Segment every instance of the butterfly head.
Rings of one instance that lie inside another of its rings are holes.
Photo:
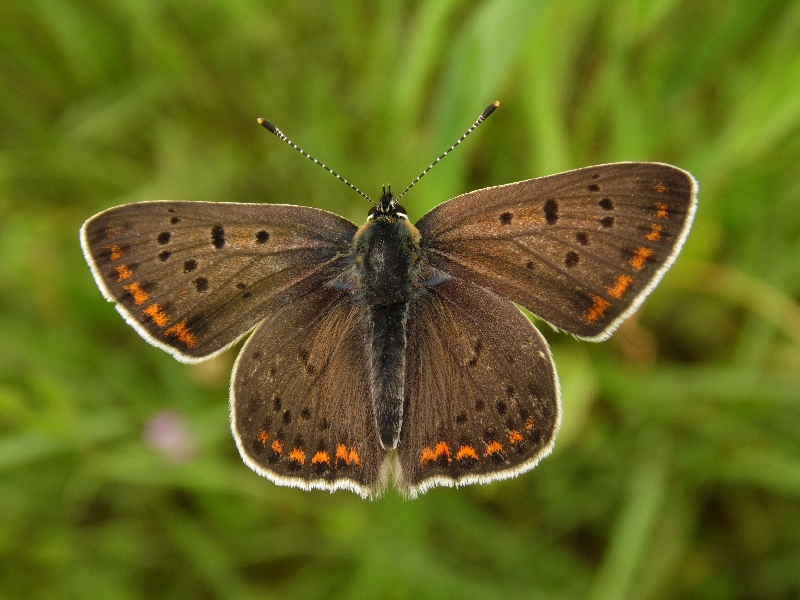
[[[381,197],[378,204],[372,207],[369,212],[368,221],[380,216],[399,216],[407,219],[407,212],[403,207],[396,203],[391,190],[391,186],[384,186]]]

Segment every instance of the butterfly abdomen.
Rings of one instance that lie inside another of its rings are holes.
[[[382,446],[386,449],[395,448],[399,437],[402,419],[405,378],[406,328],[408,311],[406,303],[399,303],[394,305],[372,307],[369,314],[371,327],[370,353],[371,359],[371,387],[376,423]]]
[[[382,446],[387,449],[395,448],[401,429],[405,381],[406,326],[409,305],[420,287],[419,234],[405,217],[395,214],[375,216],[359,232],[354,241],[361,283],[360,296],[366,307],[370,323],[370,355],[371,387],[376,423]]]

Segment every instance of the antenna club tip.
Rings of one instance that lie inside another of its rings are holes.
[[[276,126],[270,122],[262,118],[258,118],[257,121],[259,124],[272,133],[278,135],[278,130]]]
[[[481,116],[482,119],[486,119],[488,116],[492,114],[493,111],[499,107],[499,101],[495,101],[484,110]]]

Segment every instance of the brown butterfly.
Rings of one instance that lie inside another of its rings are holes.
[[[214,357],[254,329],[235,362],[230,393],[232,430],[244,462],[258,473],[279,484],[308,489],[347,489],[366,497],[380,496],[390,482],[411,498],[437,485],[464,485],[508,478],[529,470],[551,452],[561,419],[559,384],[548,345],[515,302],[557,328],[586,340],[603,341],[638,307],[674,261],[690,229],[696,205],[697,182],[686,171],[661,163],[619,163],[592,167],[471,192],[440,204],[413,226],[389,189],[384,191],[362,228],[327,211],[298,206],[164,201],[135,203],[110,209],[89,219],[80,230],[83,249],[98,285],[124,318],[148,341],[187,363]],[[420,178],[497,108],[495,102]],[[265,127],[302,152],[271,123],[260,120]]]

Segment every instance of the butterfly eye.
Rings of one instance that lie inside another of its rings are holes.
[[[376,208],[378,208],[374,206],[372,207],[371,207],[368,213],[368,217],[369,217],[373,216],[376,211]]]
[[[397,214],[399,214],[407,216],[407,212],[405,208],[398,204],[394,204],[394,208]]]

